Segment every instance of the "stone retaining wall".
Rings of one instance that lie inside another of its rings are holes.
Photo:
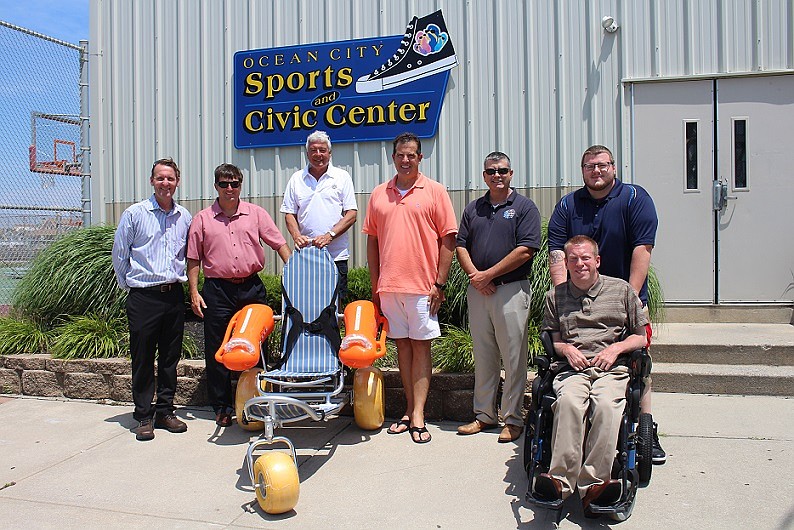
[[[122,358],[82,360],[60,360],[44,354],[0,356],[0,394],[10,394],[92,400],[104,400],[121,403],[132,403],[130,360]],[[473,374],[452,374],[440,373],[433,376],[425,410],[428,420],[472,421],[473,417],[472,404],[474,380]],[[206,406],[206,383],[203,360],[183,360],[178,365],[175,404],[181,406]],[[398,370],[384,370],[386,393],[386,417],[400,417],[405,409],[405,399]],[[524,406],[528,406],[530,397],[527,392]]]

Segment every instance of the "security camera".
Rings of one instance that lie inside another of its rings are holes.
[[[602,18],[601,24],[604,30],[609,33],[615,33],[619,27],[612,16],[607,15]]]

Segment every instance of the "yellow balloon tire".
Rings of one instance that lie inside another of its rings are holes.
[[[271,451],[257,458],[254,465],[254,477],[257,484],[256,491],[257,500],[262,510],[269,514],[280,514],[292,510],[298,502],[300,487],[297,466],[290,455],[281,451]]]
[[[255,421],[244,423],[243,418],[244,405],[249,399],[258,395],[257,386],[257,374],[263,371],[261,368],[252,368],[241,373],[237,385],[235,397],[235,403],[236,421],[241,428],[247,431],[260,431],[264,430],[264,426],[263,422]]]
[[[353,403],[355,423],[363,430],[376,430],[382,427],[385,419],[385,389],[383,373],[377,368],[371,366],[357,369],[354,376],[353,391]]]

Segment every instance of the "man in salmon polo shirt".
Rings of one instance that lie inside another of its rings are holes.
[[[428,178],[418,170],[422,157],[420,139],[412,133],[402,133],[394,139],[392,157],[397,174],[386,183],[377,186],[370,195],[363,230],[367,237],[367,254],[374,301],[389,321],[389,337],[396,341],[399,367],[407,404],[406,412],[400,420],[390,426],[387,432],[393,434],[409,432],[414,443],[426,443],[432,440],[424,422],[424,408],[428,394],[432,369],[430,350],[432,339],[441,336],[437,313],[445,297],[444,290],[456,243],[457,222],[450,198],[444,186]]]
[[[194,218],[189,231],[187,256],[188,260],[187,271],[192,311],[204,319],[205,357],[208,399],[216,415],[216,424],[223,427],[231,426],[234,407],[231,385],[231,373],[224,365],[216,361],[214,355],[221,345],[228,324],[234,314],[249,303],[266,303],[266,292],[258,273],[264,268],[265,256],[260,240],[276,251],[284,263],[292,255],[286,241],[268,213],[259,206],[239,200],[243,176],[239,168],[231,164],[221,164],[214,170],[215,188],[219,196],[212,205],[198,213]],[[203,267],[205,282],[201,294],[198,289],[199,267]]]

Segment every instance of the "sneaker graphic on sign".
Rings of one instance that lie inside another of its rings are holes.
[[[359,78],[356,83],[356,92],[361,93],[371,93],[390,89],[425,77],[434,75],[451,69],[459,64],[450,38],[448,34],[441,10],[421,18],[414,17],[408,25],[399,47],[389,59],[372,73]]]

